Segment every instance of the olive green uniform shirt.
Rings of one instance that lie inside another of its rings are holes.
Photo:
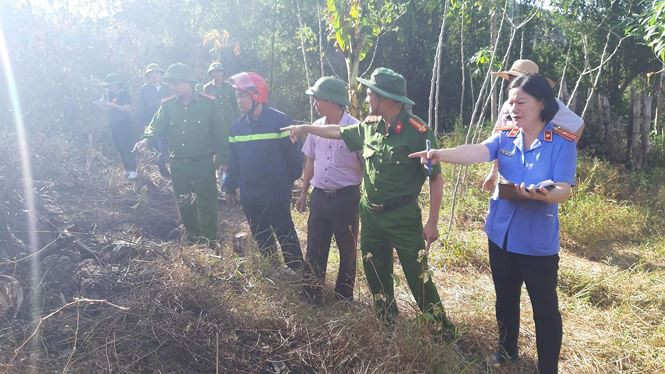
[[[193,159],[215,154],[217,165],[227,164],[228,156],[228,132],[224,122],[221,108],[212,97],[194,91],[191,103],[185,105],[174,96],[163,101],[161,106],[144,132],[144,138],[149,140],[162,135],[167,137],[169,144],[169,156],[173,159]]]
[[[432,148],[437,148],[436,137],[431,129],[419,118],[404,110],[398,116],[395,126],[391,127],[379,116],[369,116],[361,123],[341,128],[341,136],[350,151],[361,151],[364,163],[363,187],[365,199],[372,203],[379,204],[396,198],[408,196],[417,196],[420,192],[423,184],[428,175],[426,167],[421,164],[419,159],[410,159],[408,154],[426,149],[426,139],[430,140]],[[439,165],[433,165],[431,169],[431,175],[440,174],[441,170]]]
[[[240,114],[236,98],[235,90],[228,82],[224,82],[222,86],[218,86],[214,84],[214,81],[210,81],[204,86],[203,91],[207,94],[215,97],[220,103],[222,105],[222,109],[225,115],[229,117],[229,127],[231,122],[240,116]]]

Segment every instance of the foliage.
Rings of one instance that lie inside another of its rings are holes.
[[[377,43],[379,36],[387,30],[406,11],[406,6],[388,1],[334,0],[328,0],[326,9],[332,38],[345,57],[347,72],[347,80],[350,86],[349,95],[351,103],[349,110],[353,116],[360,117],[360,108],[358,86],[356,79],[360,75],[359,68],[360,64],[366,57],[371,47]]]
[[[665,1],[661,0],[654,0],[648,10],[642,14],[635,15],[635,23],[630,26],[627,31],[642,37],[648,46],[653,49],[656,55],[665,63]]]

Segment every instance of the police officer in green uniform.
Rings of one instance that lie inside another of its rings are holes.
[[[225,69],[221,62],[213,62],[208,69],[208,76],[212,79],[204,86],[203,91],[207,94],[216,98],[222,106],[225,116],[228,115],[229,119],[228,127],[232,121],[239,117],[240,113],[236,99],[235,91],[229,82],[225,81]]]
[[[412,293],[422,311],[433,315],[442,325],[442,332],[445,337],[454,337],[454,328],[447,318],[436,288],[428,272],[427,249],[431,243],[439,237],[437,227],[443,184],[440,167],[435,165],[429,170],[407,156],[414,150],[423,149],[428,139],[434,148],[436,144],[435,135],[425,122],[408,112],[407,107],[414,104],[406,95],[406,82],[403,76],[387,68],[377,68],[373,73],[370,80],[358,79],[361,84],[367,86],[367,99],[371,113],[361,124],[342,127],[335,125],[314,126],[310,125],[296,125],[285,128],[291,131],[292,141],[308,133],[327,138],[342,139],[350,151],[360,151],[364,162],[363,186],[360,207],[360,214],[362,223],[360,244],[364,268],[377,313],[389,323],[393,323],[398,312],[394,297],[393,276],[393,247],[396,251]],[[430,210],[427,222],[423,228],[421,212],[417,199],[424,182],[429,176],[430,184]]]
[[[165,135],[169,143],[169,153],[173,186],[182,222],[186,230],[186,239],[190,242],[208,241],[213,244],[217,237],[217,189],[215,169],[227,163],[228,153],[228,137],[227,129],[223,124],[221,109],[213,97],[195,91],[193,86],[197,83],[191,67],[181,63],[170,65],[162,79],[168,83],[174,96],[164,100],[160,108],[144,132],[143,139],[134,148],[144,152],[156,137]]]

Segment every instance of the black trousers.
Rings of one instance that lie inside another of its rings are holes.
[[[272,202],[267,204],[253,205],[243,205],[243,209],[249,224],[252,235],[257,244],[262,255],[267,256],[273,256],[276,252],[276,248],[275,235],[279,242],[286,265],[293,270],[299,270],[302,268],[303,258],[301,248],[291,215],[289,200],[282,202]]]
[[[340,257],[338,276],[336,281],[335,292],[338,297],[349,300],[353,299],[353,291],[355,282],[357,245],[359,222],[359,206],[360,194],[358,186],[351,186],[332,192],[326,192],[316,189],[312,192],[310,202],[310,212],[308,220],[307,251],[305,261],[305,291],[316,296],[320,295],[324,283],[332,236],[334,235],[338,246]]]
[[[136,171],[136,162],[134,154],[132,152],[134,145],[134,137],[132,125],[131,123],[117,123],[109,125],[114,145],[121,157],[124,169],[127,171]]]
[[[562,341],[562,321],[558,306],[557,287],[559,256],[532,256],[510,253],[489,240],[489,258],[496,295],[496,316],[498,324],[500,349],[505,353],[515,357],[519,354],[517,345],[519,332],[520,308],[520,295],[522,283],[525,283],[531,301],[536,331],[536,337],[538,357],[538,367],[541,374],[557,373],[559,357]]]

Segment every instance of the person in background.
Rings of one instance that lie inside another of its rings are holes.
[[[137,116],[144,130],[148,125],[160,107],[163,100],[172,95],[168,86],[162,84],[161,79],[164,72],[159,65],[155,63],[151,63],[147,67],[143,75],[147,81],[141,86],[138,92],[137,108]],[[166,161],[168,156],[168,144],[165,136],[154,139],[155,148],[159,153],[157,163],[160,174],[165,177],[170,177],[170,173],[166,165]]]
[[[307,243],[304,293],[308,300],[318,304],[321,300],[332,236],[334,236],[339,249],[339,269],[335,289],[335,296],[343,300],[352,300],[355,281],[356,265],[356,256],[359,222],[359,205],[360,193],[359,188],[362,178],[362,164],[359,153],[349,151],[342,140],[326,139],[309,134],[302,149],[305,156],[305,165],[303,169],[303,187],[296,204],[298,211],[305,212],[310,185],[313,186],[310,204],[310,212],[307,224]],[[350,105],[346,83],[334,77],[322,77],[312,87],[307,90],[307,94],[313,97],[316,110],[322,117],[314,125],[338,124],[342,127],[360,122],[346,112],[346,107]]]
[[[204,87],[203,89],[205,93],[216,98],[222,106],[223,110],[227,110],[231,121],[239,117],[240,113],[238,107],[235,95],[235,91],[229,82],[226,81],[226,71],[224,65],[220,62],[213,62],[208,69],[208,75],[211,79]]]
[[[519,359],[518,342],[520,318],[520,296],[522,284],[526,284],[533,311],[538,357],[538,369],[541,374],[557,373],[562,340],[562,320],[558,305],[557,287],[560,249],[558,206],[569,198],[576,174],[576,136],[555,126],[552,120],[559,109],[548,81],[540,75],[523,75],[513,80],[509,86],[509,109],[514,126],[498,128],[496,133],[481,144],[459,146],[455,148],[416,152],[409,156],[415,158],[421,157],[421,162],[464,164],[498,161],[498,171],[505,180],[491,199],[485,227],[488,240],[490,265],[496,296],[496,316],[499,333],[498,350],[488,358],[490,364],[497,367]]]
[[[203,87],[203,91],[207,94],[214,97],[222,109],[223,123],[229,129],[234,120],[240,116],[235,91],[229,82],[225,81],[226,75],[226,71],[224,65],[220,62],[213,62],[208,69],[208,76],[212,79]],[[228,171],[223,168],[219,170],[219,178],[222,185]]]
[[[124,170],[123,175],[129,180],[134,180],[138,177],[136,161],[132,149],[134,142],[134,138],[132,118],[132,100],[125,87],[125,84],[118,73],[110,73],[103,80],[101,86],[106,89],[106,95],[95,103],[99,108],[107,112],[109,125],[114,145],[121,157]]]
[[[263,77],[253,72],[242,72],[230,78],[242,116],[233,123],[229,132],[230,158],[227,177],[222,189],[232,197],[239,191],[241,203],[254,239],[257,243],[261,254],[277,263],[275,235],[280,244],[285,266],[278,268],[285,273],[292,276],[302,269],[303,258],[301,248],[291,215],[291,203],[293,182],[300,177],[303,165],[301,151],[288,140],[288,132],[283,132],[279,129],[293,122],[288,116],[268,105],[268,86]]]
[[[575,135],[577,141],[581,136],[584,130],[584,120],[572,111],[561,101],[557,98],[558,109],[552,120],[553,124],[563,130],[567,131],[570,136]],[[494,72],[491,74],[505,80],[509,83],[517,77],[527,74],[539,74],[539,66],[531,60],[525,59],[515,60],[509,70],[505,71]],[[500,110],[494,129],[513,126],[513,122],[510,116],[508,101],[505,101]],[[496,183],[498,175],[498,167],[496,162],[494,162],[482,185],[482,189],[486,191],[491,191],[494,187]],[[547,78],[546,79],[552,88],[556,83]]]
[[[169,85],[174,96],[163,101],[161,106],[146,129],[142,140],[136,144],[135,149],[144,153],[160,137],[164,136],[168,139],[173,188],[182,222],[185,228],[185,240],[190,243],[200,243],[215,246],[217,239],[217,222],[218,214],[216,169],[228,162],[228,135],[222,120],[221,110],[212,97],[195,91],[194,87],[197,82],[193,71],[189,66],[182,63],[177,63],[169,66],[163,78]]]

